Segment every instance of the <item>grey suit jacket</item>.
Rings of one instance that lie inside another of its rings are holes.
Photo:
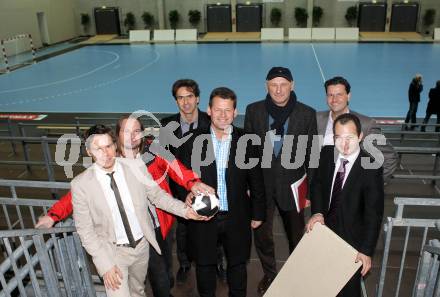
[[[77,230],[83,246],[92,257],[98,272],[101,276],[115,265],[116,237],[114,230],[113,220],[103,192],[95,173],[95,167],[92,166],[76,177],[72,180],[71,185],[73,209],[73,216]],[[154,228],[152,224],[151,219],[148,215],[148,206],[150,202],[156,206],[178,216],[185,217],[187,209],[184,203],[171,197],[155,183],[142,160],[138,159],[131,159],[117,158],[117,162],[123,167],[125,178],[129,188],[136,214],[144,236],[153,248],[160,253],[160,249],[155,236]]]
[[[397,167],[398,161],[398,157],[392,145],[391,145],[387,139],[386,145],[377,145],[377,147],[382,153],[384,157],[383,172],[384,180],[390,178]],[[374,119],[351,110],[350,109],[350,113],[351,113],[357,116],[360,120],[362,128],[362,132],[365,137],[371,134],[382,134],[380,127],[377,126]],[[321,135],[325,135],[329,114],[329,110],[324,111],[316,112],[318,133]]]

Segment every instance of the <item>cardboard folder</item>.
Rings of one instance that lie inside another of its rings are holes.
[[[362,262],[354,263],[358,252],[326,226],[316,223],[312,231],[305,234],[278,274],[263,297],[335,297],[359,268]]]

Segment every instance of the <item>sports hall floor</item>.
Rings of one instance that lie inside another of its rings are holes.
[[[76,45],[62,45],[49,51],[52,57],[0,76],[0,113],[41,113],[49,115],[42,122],[71,122],[75,116],[116,117],[120,114],[141,110],[157,113],[173,113],[177,112],[170,90],[172,83],[179,78],[191,78],[197,80],[201,88],[201,110],[206,109],[210,91],[217,86],[228,86],[237,92],[239,113],[244,114],[246,105],[265,96],[265,75],[271,66],[286,66],[293,71],[298,99],[320,111],[326,108],[323,82],[332,76],[341,75],[347,78],[353,87],[350,108],[373,117],[400,119],[405,116],[408,107],[407,92],[409,82],[416,72],[423,75],[425,88],[422,93],[418,116],[423,118],[426,107],[428,91],[440,77],[440,44],[425,43],[201,43],[197,44],[94,45],[80,47]],[[392,199],[397,196],[404,197],[440,197],[440,189],[426,181],[405,181],[393,180],[386,187],[385,217],[394,214]],[[248,297],[257,296],[256,286],[262,275],[258,259],[253,249],[248,268]],[[403,157],[400,172],[428,171],[432,164],[432,157]],[[288,257],[287,244],[280,221],[278,216],[274,228],[277,261],[280,267]],[[366,282],[369,297],[374,295],[383,245],[381,238],[373,264],[373,270]],[[187,297],[198,296],[195,292],[194,268],[187,284],[175,286],[172,292],[175,297]],[[11,170],[2,172],[2,177],[12,178],[23,177],[38,179],[38,171],[30,176]],[[415,275],[415,257],[407,265],[406,276]],[[218,296],[227,296],[226,285],[218,281]],[[409,296],[412,284],[408,283],[400,296]],[[400,265],[397,255],[392,261],[392,271]],[[0,148],[0,154],[9,153],[9,149],[4,143]],[[425,213],[426,217],[438,217],[437,212],[433,210]],[[393,289],[388,287],[384,296],[392,296]],[[63,54],[57,55],[56,50],[62,50]],[[414,142],[403,145],[414,146]],[[178,269],[176,261],[174,273]],[[75,49],[68,52],[70,46]]]

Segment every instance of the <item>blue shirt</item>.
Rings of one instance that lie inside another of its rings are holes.
[[[211,136],[213,143],[215,157],[216,161],[217,181],[217,192],[219,199],[219,209],[222,211],[228,211],[227,191],[226,180],[225,175],[229,157],[229,153],[230,145],[232,137],[230,133],[227,137],[220,140],[218,140],[213,130],[211,128]]]
[[[281,150],[283,142],[283,136],[287,133],[289,118],[288,118],[284,124],[284,135],[279,139],[281,140],[275,140],[276,135],[275,134],[271,132],[269,133],[271,141],[271,142],[273,146],[274,155],[277,157],[279,154]],[[274,120],[269,114],[269,130],[271,125],[274,121]]]

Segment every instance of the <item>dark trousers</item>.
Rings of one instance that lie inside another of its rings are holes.
[[[274,199],[271,197],[267,197],[266,202],[266,219],[260,227],[254,230],[254,239],[255,247],[263,269],[264,274],[268,277],[274,279],[277,273],[273,235],[273,223],[274,213],[276,205]],[[303,212],[298,213],[296,209],[288,211],[283,211],[278,208],[283,224],[289,244],[289,251],[291,254],[302,237],[305,225]]]
[[[190,267],[190,259],[189,261],[186,249],[187,251],[187,224],[186,220],[181,218],[177,218],[176,239],[176,252],[180,267],[184,267],[186,268]]]
[[[227,245],[223,245],[227,262],[227,281],[229,289],[229,297],[246,297],[247,278],[246,262],[234,263],[230,262],[228,255],[231,255],[235,251],[230,251],[227,249]],[[200,265],[196,263],[196,275],[198,292],[200,297],[215,297],[216,285],[217,281],[216,264],[206,265]],[[221,244],[227,235],[225,229],[227,222],[227,216],[222,218],[217,215],[217,226],[218,240]],[[206,247],[209,248],[219,248],[217,247]]]
[[[191,266],[191,262],[188,257],[187,252],[187,224],[185,219],[177,218],[176,239],[176,248],[177,256],[179,263],[180,267],[184,267],[187,268]],[[222,265],[224,258],[224,252],[220,241],[217,248],[217,252],[218,258],[217,265]]]
[[[412,123],[416,123],[416,115],[418,107],[418,102],[410,102],[410,106],[406,116],[405,123],[408,123],[410,120],[411,122]],[[412,129],[415,127],[413,126],[410,128]]]
[[[160,228],[155,228],[156,235],[156,239],[162,252],[162,255],[158,254],[154,248],[150,246],[149,260],[148,269],[148,276],[154,297],[170,297],[171,282],[170,275],[172,276],[170,269],[171,262],[169,262],[172,256],[171,253],[171,247],[169,244],[168,238],[172,236],[168,235],[166,240],[164,240],[160,232]]]
[[[428,123],[429,120],[432,115],[435,114],[437,115],[437,124],[440,124],[440,113],[431,112],[427,112],[425,117],[423,121],[423,125],[424,124]],[[440,127],[436,127],[435,130],[436,132],[440,132]],[[422,132],[425,132],[425,126],[422,126],[421,129]]]
[[[344,287],[339,293],[336,297],[361,297],[361,277],[360,270],[358,270]]]

